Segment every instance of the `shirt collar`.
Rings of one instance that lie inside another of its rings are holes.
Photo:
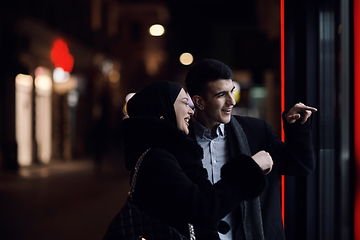
[[[196,117],[192,117],[192,118],[194,125],[194,130],[195,134],[201,138],[207,137],[208,138],[212,138],[211,135],[211,130],[207,128],[200,123],[194,118]],[[216,134],[215,138],[219,136],[223,137],[225,134],[225,124],[221,123],[220,124],[216,130]]]

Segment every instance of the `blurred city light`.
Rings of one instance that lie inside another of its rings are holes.
[[[56,68],[55,68],[53,72],[53,76],[54,82],[59,83],[65,82],[69,80],[70,74],[68,72],[64,71],[64,69],[60,67]]]
[[[30,75],[18,74],[15,79],[17,85],[30,86],[32,86],[33,82],[33,78]]]
[[[72,76],[71,74],[68,80],[69,81],[63,82],[59,82],[61,83],[54,82],[53,87],[53,88],[56,93],[61,95],[64,94],[68,93],[70,91],[75,90],[78,86],[78,80],[76,76]]]
[[[113,70],[113,63],[110,59],[106,59],[104,60],[103,60],[100,67],[101,71],[102,72],[104,76],[109,76],[110,74]]]
[[[165,30],[163,26],[159,24],[156,24],[152,25],[149,29],[149,33],[153,36],[162,36],[164,34]]]
[[[35,101],[35,135],[37,147],[37,158],[40,162],[45,164],[49,163],[51,159],[52,149],[52,85],[51,72],[49,69],[45,69],[41,67],[38,67],[35,79],[35,90],[36,94]],[[40,74],[42,75],[37,75],[37,73]]]
[[[189,65],[193,62],[193,58],[192,54],[188,53],[185,53],[181,54],[180,58],[180,62],[184,65]]]
[[[37,77],[37,76],[45,74],[45,69],[44,71],[43,67],[39,67],[41,66],[37,67],[34,71],[35,77]]]
[[[37,89],[47,91],[52,89],[52,81],[50,77],[46,75],[40,75],[36,77],[35,78],[35,86]]]
[[[21,166],[27,166],[31,165],[32,159],[32,99],[33,83],[33,79],[30,75],[18,74],[15,79],[16,92],[15,99],[15,123],[16,139],[18,147],[17,153],[18,163]]]
[[[248,98],[249,104],[248,102],[249,110],[249,116],[260,118],[264,119],[265,117],[266,110],[265,106],[267,94],[267,91],[265,87],[261,86],[256,86],[258,87],[252,87],[249,91],[249,100]]]
[[[61,39],[57,39],[54,43],[53,47],[51,51],[51,60],[54,64],[56,68],[60,67],[64,69],[64,71],[69,72],[69,74],[72,70],[74,65],[74,60],[73,56],[69,53],[68,45],[62,40]]]
[[[267,96],[267,92],[265,88],[263,87],[252,87],[249,92],[250,97],[253,98],[258,99],[262,99],[266,97]]]
[[[109,74],[109,78],[110,86],[114,88],[119,86],[120,82],[120,75],[119,71],[115,70],[114,70]]]
[[[239,102],[240,98],[240,92],[241,88],[239,83],[235,81],[233,81],[233,83],[235,87],[234,92],[235,102]]]
[[[70,107],[74,107],[77,106],[79,97],[79,92],[75,90],[70,91],[67,95],[67,100],[68,104]]]

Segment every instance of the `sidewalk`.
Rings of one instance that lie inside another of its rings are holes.
[[[109,158],[101,163],[101,170],[96,168],[93,159],[87,159],[68,161],[53,160],[49,165],[37,165],[19,169],[16,173],[6,172],[0,172],[0,240],[7,240],[88,240],[101,240],[109,223],[125,202],[128,189],[129,172],[125,169],[123,161]]]

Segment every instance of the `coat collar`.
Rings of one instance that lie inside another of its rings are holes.
[[[203,139],[203,138],[207,137],[206,138],[212,139],[214,137],[211,137],[211,130],[207,128],[204,126],[193,117],[192,119],[194,130],[196,135]],[[218,136],[224,136],[225,134],[225,124],[222,123],[217,127],[216,132],[217,136],[215,138]]]

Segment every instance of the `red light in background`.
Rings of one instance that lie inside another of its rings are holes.
[[[281,114],[285,109],[285,32],[284,5],[284,0],[280,0],[280,18],[281,38]],[[282,213],[283,223],[284,229],[285,227],[285,178],[282,174],[281,179],[281,188],[282,208]],[[281,140],[285,142],[285,135],[283,129],[283,123],[281,119],[280,118],[281,124]]]
[[[63,40],[59,39],[57,39],[54,43],[53,47],[51,51],[51,59],[55,66],[55,68],[60,67],[65,71],[70,73],[72,71],[74,63],[74,59],[72,55],[69,52],[68,46]]]
[[[355,193],[354,230],[354,239],[360,239],[360,184],[360,124],[359,120],[360,114],[360,72],[359,68],[360,64],[360,16],[360,0],[354,0],[353,2],[354,30],[353,28],[354,38],[354,138],[355,160]]]

